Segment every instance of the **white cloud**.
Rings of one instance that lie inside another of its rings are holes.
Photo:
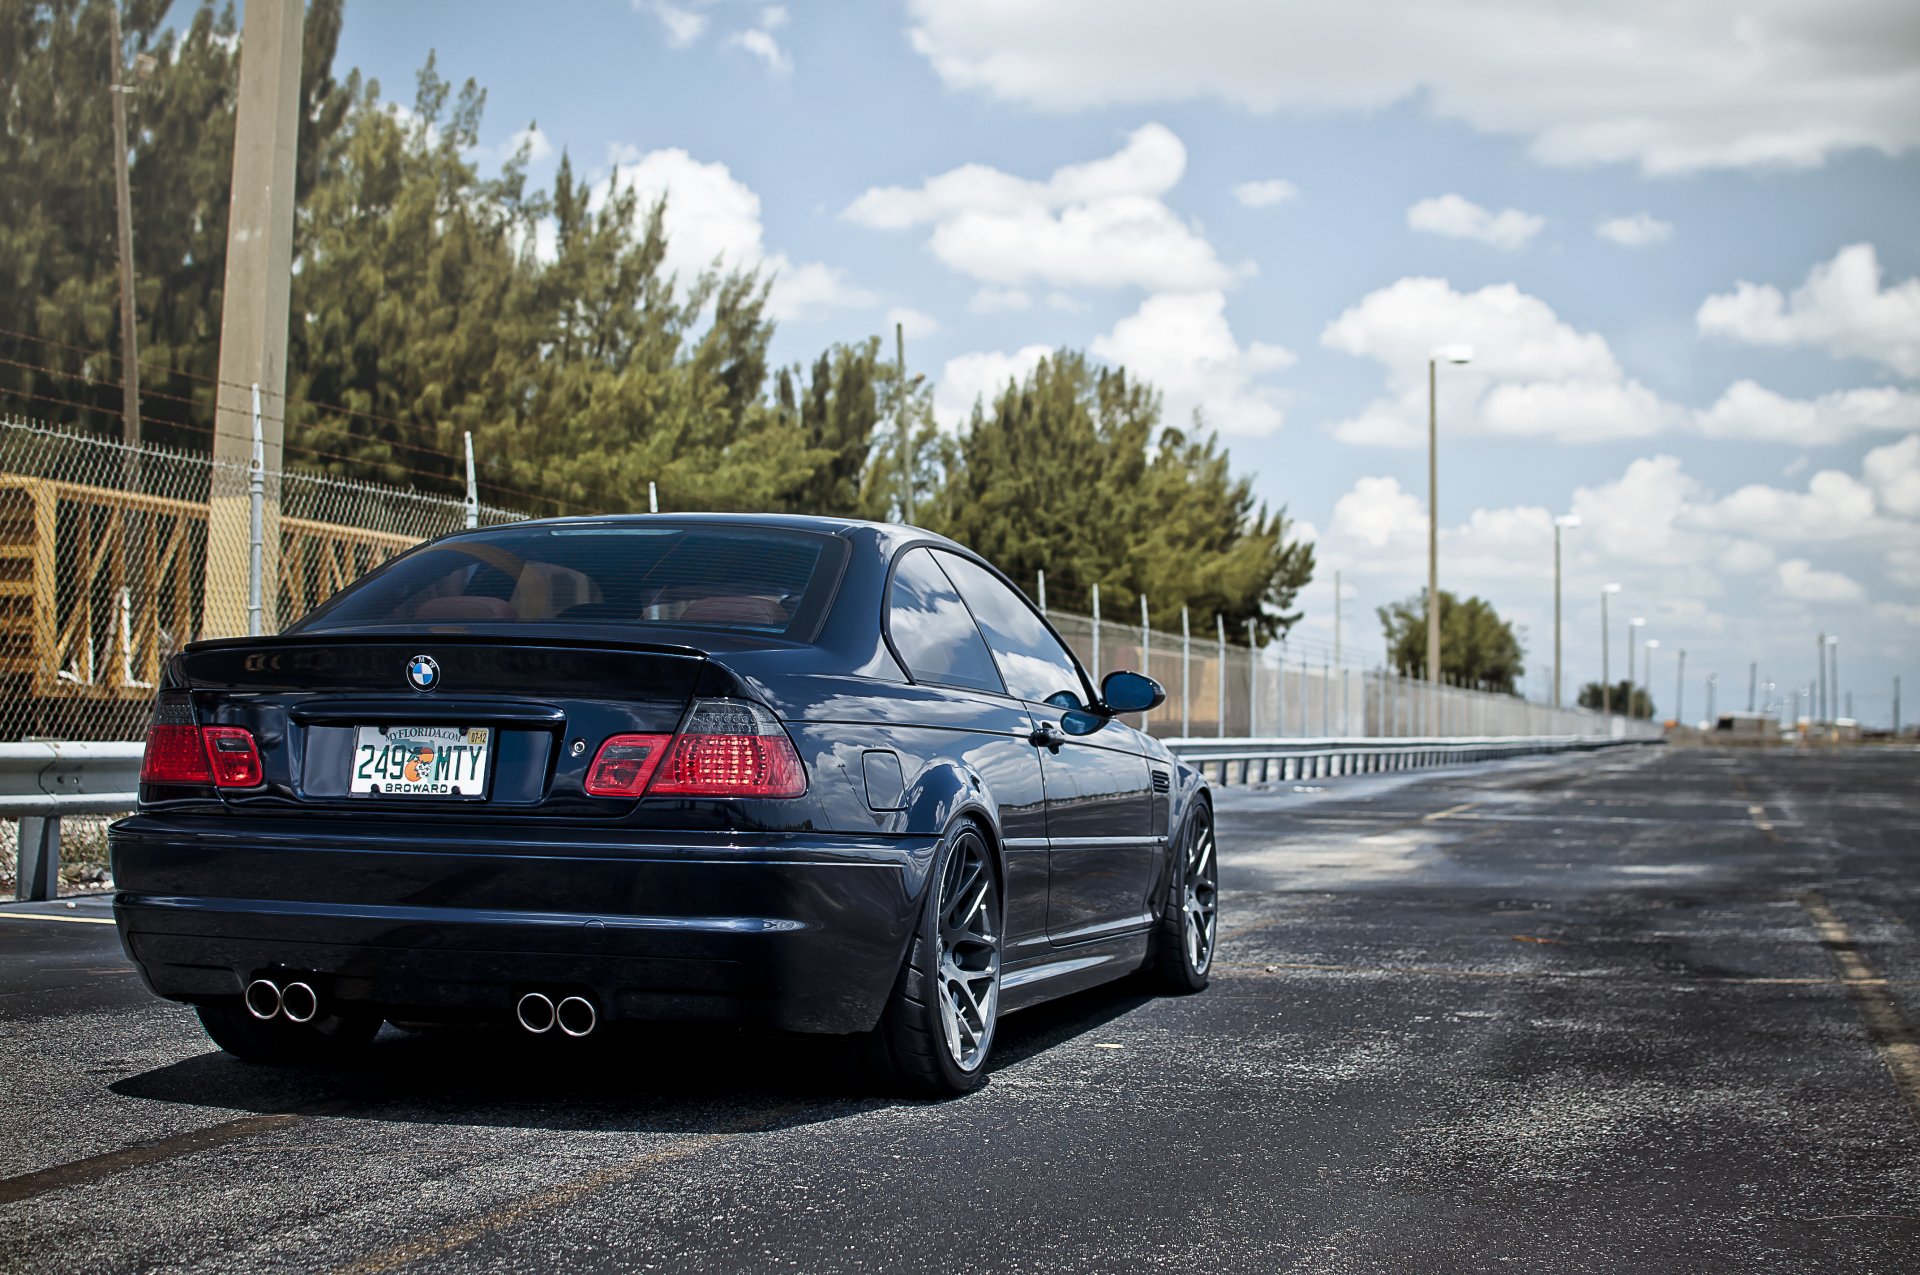
[[[1857,643],[1885,635],[1865,601],[1894,587],[1869,584],[1880,574],[1909,588],[1920,584],[1920,546],[1913,525],[1879,514],[1865,484],[1844,472],[1826,471],[1798,490],[1751,487],[1723,496],[1689,474],[1674,455],[1654,455],[1634,461],[1613,478],[1576,489],[1568,505],[1583,520],[1563,541],[1568,676],[1572,687],[1598,678],[1598,592],[1604,581],[1624,581],[1627,592],[1611,605],[1613,676],[1624,675],[1621,626],[1632,614],[1650,617],[1642,636],[1662,639],[1663,703],[1672,692],[1672,650],[1690,649],[1689,667],[1702,676],[1718,667],[1723,684],[1754,659],[1764,675],[1784,668],[1785,649],[1768,662],[1768,643],[1798,652],[1800,633],[1843,630]],[[1441,588],[1485,597],[1529,633],[1529,673],[1544,680],[1552,659],[1553,511],[1532,504],[1477,509],[1441,524],[1439,551]],[[1411,595],[1424,584],[1428,530],[1424,491],[1408,492],[1394,476],[1368,476],[1340,497],[1316,549],[1322,577],[1339,568],[1365,601],[1375,604]],[[1880,465],[1888,473],[1920,473],[1919,435],[1911,446]],[[1886,616],[1906,626],[1910,614]]]
[[[906,337],[914,338],[932,335],[940,330],[941,325],[934,316],[912,308],[896,306],[888,310],[885,319],[885,327],[889,332],[898,324]]]
[[[820,318],[830,310],[867,309],[879,303],[878,294],[854,283],[843,269],[817,262],[792,263],[784,254],[774,254],[763,259],[762,266],[772,276],[773,282],[768,301],[768,312],[774,319],[784,321],[805,321]]]
[[[667,268],[687,281],[718,263],[723,269],[760,269],[774,277],[768,310],[775,319],[809,319],[833,309],[864,308],[878,303],[875,294],[852,283],[842,269],[817,262],[797,263],[765,247],[759,197],[722,163],[700,161],[678,147],[642,152],[631,146],[612,147],[613,173],[594,187],[595,202],[604,201],[614,180],[637,190],[641,216],[662,196],[666,199]]]
[[[669,46],[676,49],[688,48],[705,30],[708,20],[705,15],[665,0],[634,0],[634,7],[651,13],[665,26]]]
[[[1875,360],[1905,377],[1920,377],[1920,277],[1882,288],[1882,270],[1873,245],[1862,243],[1843,248],[1831,261],[1815,264],[1803,284],[1787,298],[1776,286],[1740,281],[1733,292],[1709,296],[1698,309],[1696,321],[1701,333],[1764,346],[1814,346],[1836,355]]]
[[[1292,182],[1282,179],[1268,179],[1240,183],[1234,186],[1231,191],[1238,202],[1247,208],[1261,208],[1273,206],[1294,200],[1300,195],[1298,189]]]
[[[1792,559],[1779,564],[1777,576],[1780,589],[1789,598],[1810,603],[1852,603],[1864,599],[1865,591],[1860,584],[1842,573],[1817,569],[1804,559]]]
[[[1730,533],[1789,548],[1811,543],[1883,537],[1891,528],[1877,516],[1873,492],[1865,483],[1840,470],[1824,470],[1813,474],[1804,493],[1755,484],[1744,486],[1718,501],[1698,503],[1688,511],[1694,525],[1704,530]]]
[[[1730,386],[1710,408],[1692,413],[1693,428],[1710,437],[1816,446],[1838,443],[1868,431],[1895,431],[1920,429],[1920,393],[1884,386],[1831,392],[1810,400],[1790,399],[1744,378]]]
[[[1243,347],[1235,339],[1225,315],[1225,295],[1216,292],[1160,295],[1148,298],[1134,314],[1120,320],[1111,332],[1095,339],[1090,348],[1094,355],[1126,367],[1131,375],[1149,381],[1163,396],[1165,422],[1185,428],[1197,410],[1207,425],[1228,434],[1263,435],[1280,427],[1284,416],[1278,391],[1258,380],[1265,374],[1291,365],[1296,357],[1282,347],[1256,342]]]
[[[1011,382],[1018,383],[1042,360],[1052,354],[1051,347],[1036,344],[1027,346],[1012,354],[997,352],[979,352],[960,355],[947,361],[935,390],[936,417],[945,425],[954,426],[966,421],[977,400],[990,405],[994,397]]]
[[[1424,443],[1427,411],[1427,360],[1438,347],[1463,343],[1473,346],[1473,363],[1442,368],[1438,377],[1442,426],[1450,434],[1489,434],[1585,441],[1644,436],[1661,430],[1677,414],[1647,388],[1627,378],[1603,337],[1565,325],[1547,304],[1507,283],[1460,294],[1442,279],[1409,277],[1370,294],[1330,323],[1320,337],[1324,346],[1379,362],[1387,372],[1387,393],[1332,429],[1341,442],[1412,447]]]
[[[968,302],[969,312],[976,314],[988,314],[1009,311],[1023,311],[1031,308],[1033,303],[1031,296],[1023,289],[986,287],[976,291]]]
[[[1052,111],[1215,98],[1259,113],[1370,112],[1413,98],[1442,118],[1462,120],[1482,131],[1526,138],[1536,159],[1557,165],[1632,162],[1651,174],[1712,168],[1808,167],[1853,147],[1898,154],[1920,142],[1920,77],[1913,74],[1914,15],[1910,0],[1835,0],[1818,5],[1775,0],[1623,0],[1605,5],[1542,5],[1530,0],[1393,0],[1363,5],[1258,4],[1240,0],[1061,0],[1042,6],[1003,0],[911,0],[910,40],[948,85]]]
[[[1233,270],[1220,261],[1210,242],[1159,198],[1179,181],[1186,163],[1186,148],[1169,129],[1151,123],[1136,130],[1114,156],[1061,168],[1044,181],[1021,178],[983,165],[969,164],[928,179],[918,187],[874,187],[862,194],[842,214],[851,221],[876,229],[897,230],[930,224],[930,247],[945,265],[982,283],[1008,289],[1034,285],[1107,288],[1135,286],[1154,291],[1198,291],[1222,288],[1251,267]]]
[[[770,32],[759,28],[744,30],[727,36],[727,45],[741,49],[761,59],[774,75],[783,76],[791,72],[792,63]]]
[[[1509,251],[1522,249],[1545,225],[1544,218],[1510,208],[1495,214],[1456,193],[1420,200],[1409,208],[1406,217],[1410,229],[1447,237],[1470,239]]]
[[[759,24],[762,29],[770,31],[780,29],[789,24],[790,16],[788,11],[783,5],[770,5],[763,7]]]
[[[1870,451],[1863,460],[1863,474],[1884,508],[1899,516],[1920,519],[1920,433]],[[1914,560],[1920,561],[1920,547],[1908,551]]]
[[[1623,247],[1641,247],[1667,242],[1673,237],[1674,226],[1643,211],[1632,215],[1606,219],[1596,225],[1595,234],[1602,239]]]

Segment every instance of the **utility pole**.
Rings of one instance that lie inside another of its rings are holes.
[[[1824,633],[1819,633],[1816,640],[1816,650],[1819,694],[1814,716],[1817,722],[1824,722],[1827,718],[1828,695],[1826,649],[1826,638]]]
[[[1706,695],[1707,705],[1706,718],[1710,728],[1716,723],[1715,712],[1715,706],[1717,683],[1717,673],[1708,673],[1706,681]]]
[[[1342,599],[1341,572],[1336,570],[1334,578],[1334,662],[1337,666],[1341,661],[1342,633]]]
[[[1440,650],[1440,620],[1437,581],[1437,382],[1436,359],[1429,357],[1429,527],[1428,582],[1426,601],[1427,618],[1427,669],[1430,697],[1438,701],[1441,675]]]
[[[1895,675],[1893,679],[1892,696],[1892,733],[1897,740],[1900,730],[1900,700],[1901,680],[1899,675]]]
[[[249,386],[258,384],[263,402],[264,468],[268,473],[264,522],[265,580],[278,581],[279,487],[286,414],[286,368],[304,7],[302,0],[252,0],[245,6],[222,310],[205,585],[204,636],[232,636],[246,631],[250,548],[247,471],[251,458]],[[277,589],[265,590],[263,632],[277,631]]]
[[[1611,693],[1609,659],[1608,606],[1608,597],[1621,591],[1622,586],[1617,583],[1609,583],[1602,588],[1600,599],[1601,606],[1602,652],[1602,716],[1611,715]]]
[[[913,521],[913,461],[908,414],[908,389],[904,356],[904,324],[896,321],[897,377],[896,422],[902,486],[901,492],[902,520],[910,525]]]
[[[133,448],[142,442],[134,287],[134,268],[127,125],[125,96],[131,90],[124,77],[122,33],[118,0],[111,0],[109,5],[112,58],[111,94],[118,251],[118,265],[123,387],[123,441]]]
[[[1839,637],[1835,635],[1826,639],[1831,662],[1831,673],[1829,683],[1829,707],[1834,718],[1838,718],[1840,714],[1841,686],[1838,675],[1838,653]]]
[[[1571,514],[1556,517],[1554,521],[1554,652],[1551,703],[1556,710],[1562,707],[1562,529],[1579,528],[1581,521],[1578,515]]]
[[[1685,649],[1678,649],[1678,664],[1674,718],[1677,726],[1684,728],[1685,724],[1683,708],[1684,682],[1686,655]]]
[[[1752,662],[1750,666],[1748,706],[1747,711],[1750,713],[1755,711],[1757,688],[1757,662]]]

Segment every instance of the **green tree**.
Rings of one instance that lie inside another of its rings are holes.
[[[1102,368],[1075,351],[1062,351],[1042,361],[1022,382],[1004,387],[990,406],[977,404],[971,423],[944,456],[944,480],[930,495],[922,522],[972,546],[1024,584],[1045,569],[1050,595],[1069,607],[1084,607],[1095,582],[1114,611],[1130,611],[1143,593],[1164,618],[1186,605],[1200,628],[1211,628],[1218,613],[1237,637],[1251,620],[1261,642],[1283,634],[1300,616],[1289,608],[1313,572],[1312,546],[1292,538],[1284,511],[1270,512],[1252,496],[1250,480],[1233,476],[1228,456],[1209,432],[1198,438],[1160,424],[1160,395],[1119,368]]]
[[[1510,624],[1501,619],[1491,603],[1474,596],[1460,603],[1450,591],[1440,590],[1441,672],[1446,681],[1479,689],[1514,694],[1524,669],[1522,647]],[[1423,680],[1427,675],[1427,595],[1424,589],[1412,597],[1378,609],[1391,665],[1400,674]]]
[[[1630,684],[1624,679],[1613,685],[1606,701],[1612,712],[1624,714],[1638,719],[1651,719],[1654,712],[1654,705],[1645,687],[1631,687],[1631,701],[1629,701]],[[1597,681],[1586,683],[1579,691],[1577,702],[1580,707],[1596,711],[1603,707],[1603,685]]]

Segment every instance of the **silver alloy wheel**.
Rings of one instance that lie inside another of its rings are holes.
[[[1183,932],[1189,964],[1196,974],[1205,974],[1210,966],[1216,941],[1217,917],[1217,867],[1214,838],[1210,820],[1204,813],[1197,813],[1192,823],[1182,879],[1183,897]]]
[[[939,940],[937,990],[943,1032],[952,1061],[964,1072],[974,1071],[983,1062],[994,1030],[1000,981],[1000,941],[993,871],[985,845],[977,835],[965,834],[958,839],[945,867],[939,895]]]

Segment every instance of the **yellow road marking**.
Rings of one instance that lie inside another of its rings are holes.
[[[340,1111],[348,1105],[345,1099],[326,1099],[289,1112],[245,1116],[198,1129],[0,1180],[0,1204],[15,1203],[60,1189],[97,1182],[131,1168],[171,1160],[296,1125],[312,1117]]]
[[[771,1125],[800,1108],[790,1106],[752,1115],[728,1131],[683,1138],[594,1173],[559,1184],[415,1240],[403,1242],[359,1260],[333,1269],[335,1275],[382,1275],[410,1264],[444,1255],[537,1214],[563,1206],[592,1193],[637,1178],[651,1168],[677,1161]]]
[[[1771,833],[1774,829],[1774,825],[1766,817],[1765,806],[1756,804],[1748,807],[1749,816],[1754,826],[1761,831]]]
[[[1474,808],[1480,803],[1474,802],[1467,802],[1423,816],[1420,822],[1434,822],[1466,811]]]
[[[1818,891],[1808,891],[1800,900],[1812,919],[1820,939],[1828,949],[1858,1007],[1872,1039],[1890,1073],[1895,1087],[1915,1119],[1920,1122],[1920,1043],[1888,990],[1889,981],[1876,975],[1842,919]]]
[[[110,917],[94,917],[43,912],[0,911],[0,920],[20,920],[101,925],[114,925],[114,919]]]

